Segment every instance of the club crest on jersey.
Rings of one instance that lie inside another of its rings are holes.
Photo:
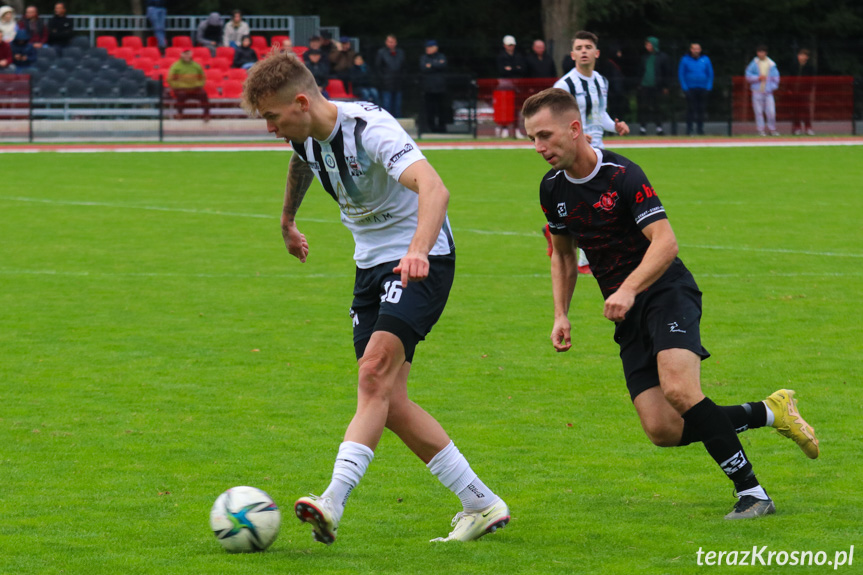
[[[356,156],[346,156],[346,160],[351,176],[361,176],[363,173],[358,163]]]
[[[565,202],[560,202],[557,206],[558,215],[561,217],[565,217],[567,214],[566,206]]]
[[[597,203],[593,204],[593,207],[598,210],[603,210],[608,212],[612,211],[618,199],[618,195],[617,192],[607,192],[602,195]]]
[[[332,171],[337,171],[337,163],[334,155],[329,152],[323,153],[323,161],[325,165],[327,171],[334,172]]]

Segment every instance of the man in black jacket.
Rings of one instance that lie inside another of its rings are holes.
[[[546,52],[546,46],[544,41],[540,39],[536,39],[533,43],[531,52],[525,57],[526,65],[527,77],[534,78],[558,78],[556,68],[553,60]]]
[[[444,100],[446,89],[446,81],[447,59],[445,55],[439,52],[439,48],[435,40],[429,40],[426,45],[424,54],[420,56],[420,72],[422,80],[422,87],[425,103],[425,126],[428,131],[440,133],[445,131]]]
[[[523,78],[525,75],[525,61],[522,55],[516,51],[516,39],[511,35],[506,35],[503,39],[503,47],[497,57],[497,69],[499,78]]]
[[[55,3],[54,15],[50,20],[48,26],[49,33],[48,38],[48,44],[57,50],[58,54],[62,55],[63,49],[68,45],[74,34],[74,28],[72,20],[67,17],[65,4],[61,2]]]
[[[646,54],[642,55],[640,82],[638,93],[638,113],[640,125],[640,135],[647,135],[647,124],[653,122],[656,126],[656,135],[663,135],[662,97],[668,94],[668,85],[670,76],[669,65],[667,55],[661,52],[659,48],[659,41],[655,36],[646,38],[645,45]]]
[[[381,82],[381,93],[382,107],[397,119],[401,114],[403,72],[405,57],[404,51],[397,47],[398,42],[395,35],[391,34],[386,37],[385,46],[378,50],[375,61],[375,68]]]

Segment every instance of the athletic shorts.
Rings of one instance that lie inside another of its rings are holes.
[[[384,263],[368,269],[357,268],[353,301],[350,313],[353,323],[353,337],[357,359],[361,358],[374,331],[387,331],[399,337],[405,348],[406,361],[412,361],[416,344],[428,334],[443,312],[454,279],[455,263],[455,253],[441,256],[429,256],[429,273],[427,278],[420,282],[410,282],[406,289],[402,287],[400,275],[392,272],[399,262],[395,261]]]
[[[703,361],[711,355],[700,343],[700,320],[702,312],[701,293],[691,273],[686,271],[682,276],[653,285],[646,291],[638,295],[633,306],[624,320],[616,325],[614,338],[619,347],[627,386],[632,400],[645,390],[660,385],[656,356],[660,351],[668,349],[687,349],[700,356]]]

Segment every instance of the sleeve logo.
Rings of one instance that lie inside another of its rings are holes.
[[[562,202],[557,205],[557,211],[559,216],[564,218],[567,214],[566,206],[565,202]]]
[[[398,160],[408,153],[414,149],[412,145],[408,142],[403,149],[392,156],[389,160],[387,164],[387,168],[391,168]]]

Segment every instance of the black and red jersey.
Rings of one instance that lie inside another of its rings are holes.
[[[552,170],[547,173],[540,184],[540,201],[552,234],[571,234],[587,256],[592,271],[605,298],[611,295],[640,263],[650,243],[641,230],[652,222],[667,218],[664,207],[643,171],[637,164],[618,154],[605,150],[595,149],[598,162],[592,173],[584,179],[574,179],[562,171]],[[676,277],[687,270],[677,257],[661,280]]]

